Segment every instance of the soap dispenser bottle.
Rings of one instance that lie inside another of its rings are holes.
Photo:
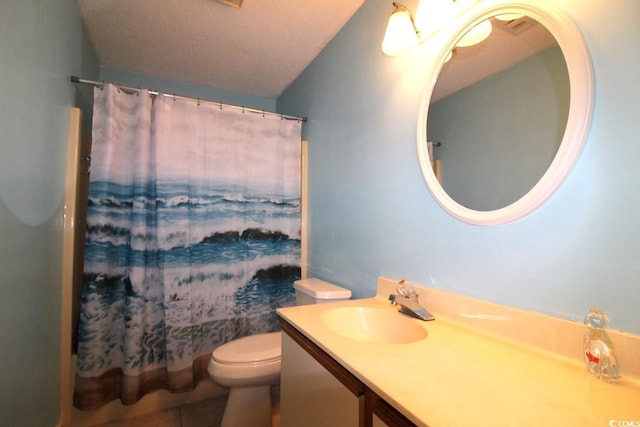
[[[604,329],[608,324],[608,318],[604,312],[596,308],[592,308],[583,322],[589,327],[589,330],[584,336],[583,356],[589,372],[595,376],[605,381],[614,381],[620,378],[619,368],[617,363],[614,346],[610,338]]]

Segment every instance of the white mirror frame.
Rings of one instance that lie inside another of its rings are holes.
[[[542,205],[556,190],[571,170],[580,154],[590,126],[593,108],[594,92],[593,69],[588,49],[580,31],[567,14],[539,0],[506,1],[500,0],[483,0],[459,17],[459,25],[457,29],[446,33],[442,30],[439,38],[433,38],[431,42],[440,43],[442,47],[427,72],[428,80],[423,92],[418,113],[417,130],[417,146],[421,172],[428,188],[434,198],[445,211],[462,221],[476,225],[493,225],[504,224],[522,218]],[[568,69],[570,88],[570,102],[566,130],[556,155],[548,169],[542,177],[526,195],[508,206],[490,211],[478,211],[464,207],[450,197],[434,175],[427,147],[427,121],[432,92],[447,55],[455,46],[456,41],[470,29],[484,20],[499,14],[518,13],[527,15],[544,25],[555,38],[564,56]]]

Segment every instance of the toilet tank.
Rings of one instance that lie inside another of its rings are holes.
[[[315,278],[308,278],[295,281],[294,286],[296,298],[296,305],[306,305],[340,301],[343,300],[347,300],[351,298],[351,291],[328,282]]]

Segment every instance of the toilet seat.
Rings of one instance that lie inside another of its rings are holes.
[[[242,387],[278,384],[280,379],[281,361],[281,332],[258,334],[237,339],[224,344],[213,351],[208,367],[208,371],[211,377],[217,384],[227,387]]]
[[[272,424],[272,387],[280,385],[281,363],[281,332],[257,334],[233,340],[220,346],[213,351],[207,368],[210,378],[218,385],[229,388],[229,393],[222,421],[221,427],[249,426],[256,427],[270,427],[278,424]],[[296,305],[320,303],[350,298],[351,292],[319,280],[311,278],[295,281]],[[279,415],[279,403],[275,402],[276,411]]]
[[[275,332],[248,336],[231,341],[215,349],[212,354],[212,359],[216,362],[223,364],[252,364],[265,363],[277,360],[281,358],[281,332]]]

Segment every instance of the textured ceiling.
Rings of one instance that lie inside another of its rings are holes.
[[[240,9],[228,6],[213,0],[76,0],[89,38],[96,51],[100,64],[111,68],[215,87],[221,89],[270,98],[278,97],[321,51],[359,8],[365,0],[244,0]]]
[[[244,0],[240,9],[212,0],[77,0],[86,30],[102,65],[116,69],[198,84],[273,99],[280,95],[324,48],[364,2],[364,0]],[[492,35],[480,45],[458,49],[456,57],[444,66],[433,95],[432,102],[507,68],[556,42],[544,27],[525,17],[529,25],[520,26],[520,31],[513,31],[502,22],[494,19]]]

